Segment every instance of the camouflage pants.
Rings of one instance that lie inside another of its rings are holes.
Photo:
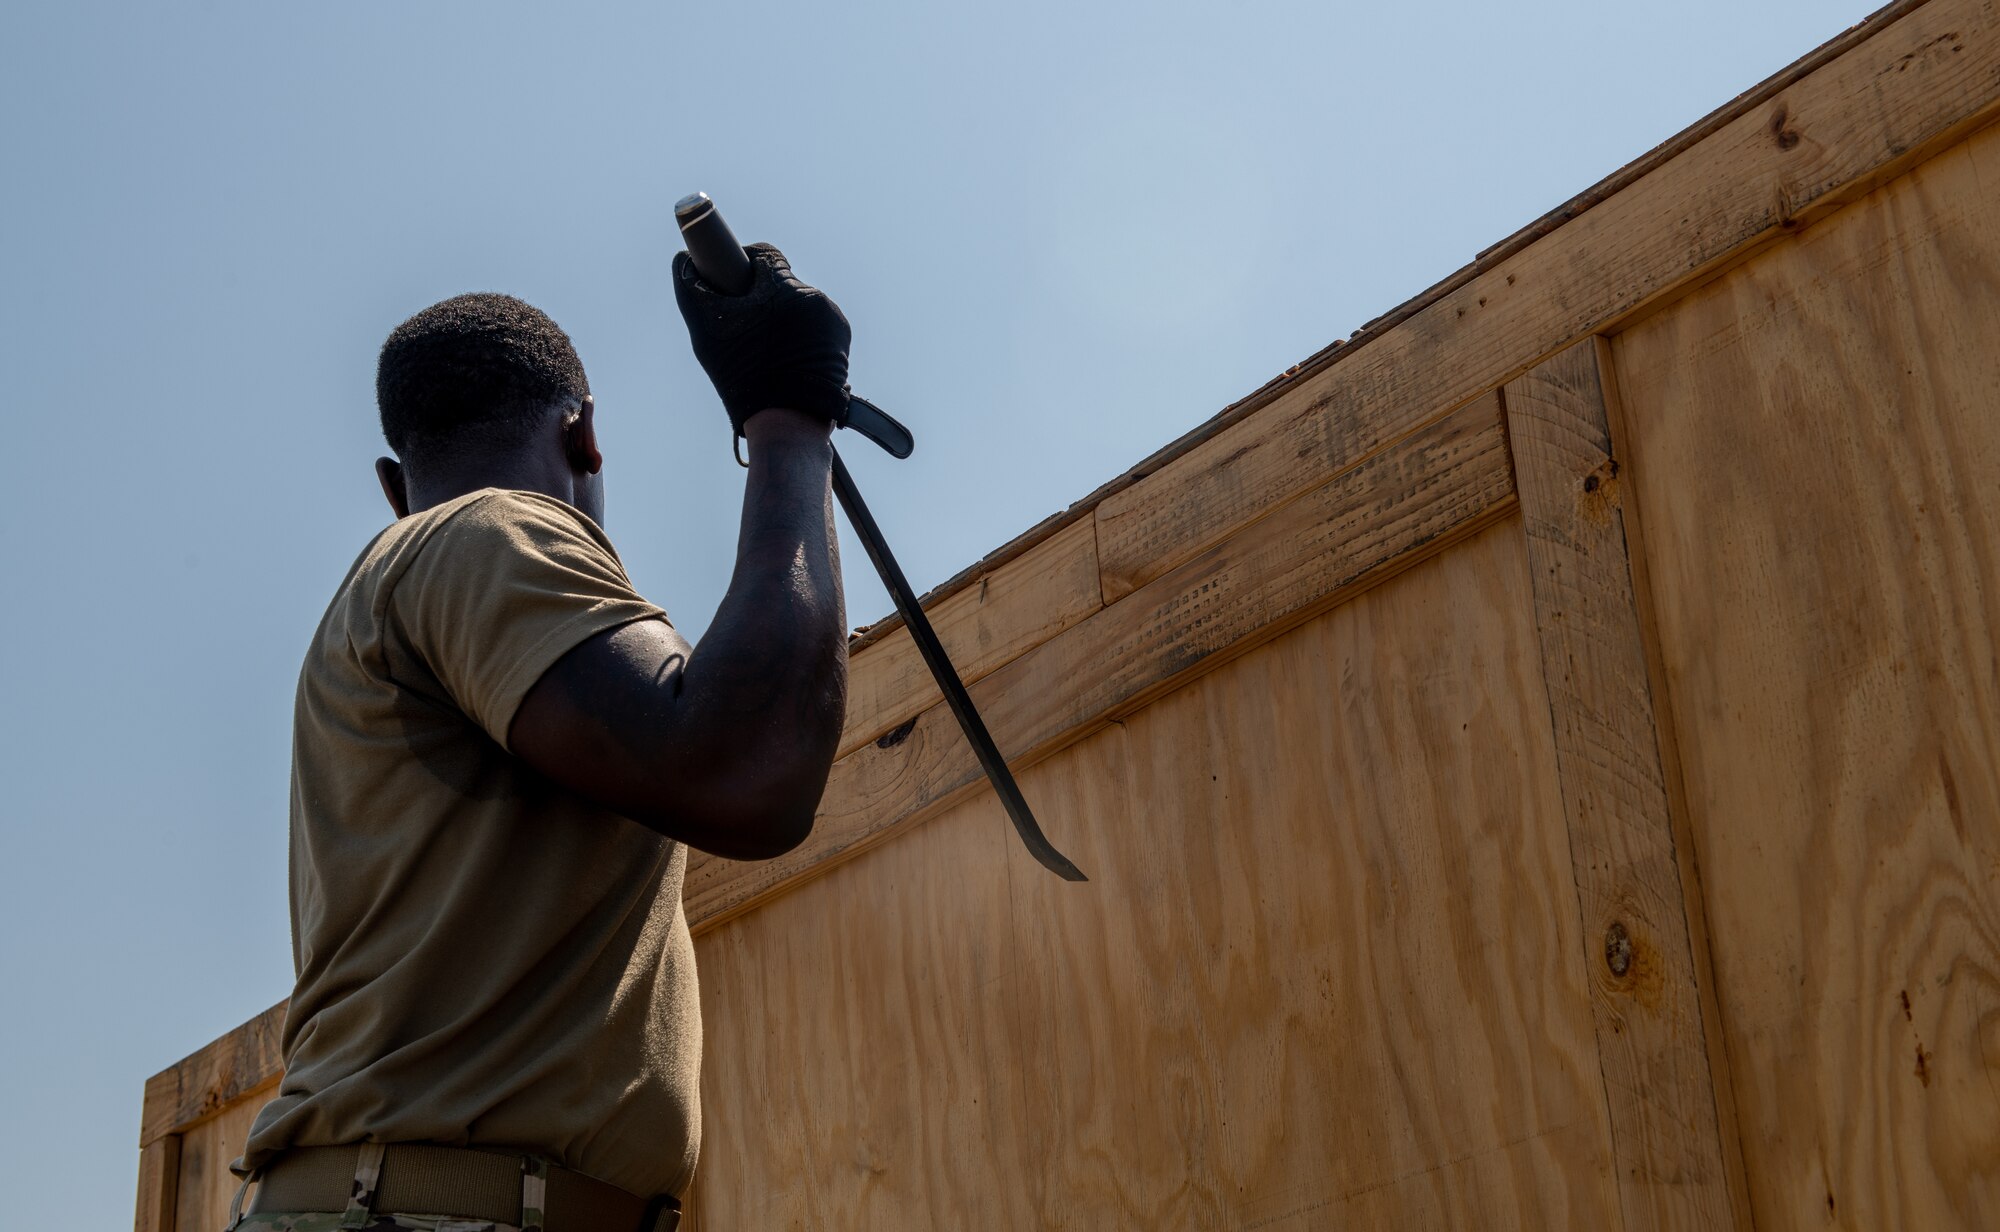
[[[370,1216],[361,1232],[520,1232],[515,1225],[431,1215],[385,1214]],[[340,1232],[345,1215],[340,1212],[320,1213],[258,1213],[246,1215],[235,1232]]]

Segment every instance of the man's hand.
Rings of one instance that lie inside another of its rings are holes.
[[[756,273],[749,291],[740,296],[723,296],[700,281],[686,252],[677,255],[674,265],[675,295],[688,328],[694,353],[715,386],[736,432],[741,435],[750,416],[769,408],[788,408],[838,424],[845,421],[848,401],[847,371],[851,329],[837,305],[823,293],[797,279],[782,253],[767,243],[747,246]]]

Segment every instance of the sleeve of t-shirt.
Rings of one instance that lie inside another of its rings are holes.
[[[431,533],[390,591],[390,622],[450,695],[453,703],[505,748],[513,715],[532,686],[565,653],[596,634],[641,619],[664,618],[664,611],[637,595],[607,538],[587,516],[557,500],[530,493],[496,492],[467,502]]]

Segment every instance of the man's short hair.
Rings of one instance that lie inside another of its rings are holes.
[[[398,326],[385,341],[378,363],[377,394],[383,432],[391,448],[407,462],[412,452],[434,458],[471,445],[505,448],[523,444],[554,408],[586,396],[588,387],[583,368],[567,335],[544,313],[517,298],[497,293],[472,293],[448,299],[419,312]]]

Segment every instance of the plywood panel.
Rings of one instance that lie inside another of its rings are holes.
[[[1615,349],[1659,636],[1694,826],[1757,1227],[1947,1228],[2000,1227],[2000,593],[2000,159],[2000,133],[1987,131],[1618,338]]]
[[[1018,849],[997,806],[985,795],[700,938],[705,1022],[703,1213],[716,1227],[1031,1228],[1617,1227],[1617,1200],[1520,525],[1507,521],[1318,618],[1027,771],[1023,783],[1094,880],[1077,886],[1051,878]]]

